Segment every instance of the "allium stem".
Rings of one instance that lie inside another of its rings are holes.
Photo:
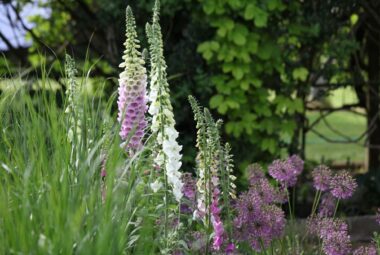
[[[318,190],[317,189],[316,196],[315,194],[314,199],[311,213],[311,217],[313,217],[318,207],[319,202],[321,197],[322,191]]]
[[[337,200],[334,212],[333,217],[334,218],[335,218],[338,208],[340,200],[341,199],[337,199]]]

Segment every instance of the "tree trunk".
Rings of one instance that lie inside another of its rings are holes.
[[[368,76],[369,84],[367,87],[367,127],[370,132],[368,138],[368,168],[370,172],[377,171],[380,167],[380,129],[379,106],[380,102],[379,98],[380,68],[380,32],[378,31],[379,25],[375,21],[373,17],[368,20],[367,41],[367,45],[366,45],[368,57]],[[369,29],[374,28],[376,29]]]

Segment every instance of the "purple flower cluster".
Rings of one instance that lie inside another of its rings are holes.
[[[332,176],[332,172],[331,172],[330,168],[324,165],[319,165],[321,166],[317,166],[312,172],[314,187],[317,190],[322,191],[326,191],[330,188],[330,184]]]
[[[380,209],[379,207],[376,215],[376,220],[379,225],[380,225]]]
[[[145,117],[145,113],[147,110],[147,103],[145,87],[146,81],[146,75],[143,75],[140,80],[126,81],[120,84],[118,91],[119,91],[118,106],[119,111],[118,114],[118,120],[121,124],[120,136],[123,141],[129,140],[125,148],[138,149],[141,145],[141,141],[144,134],[144,130],[147,124]]]
[[[264,171],[260,165],[256,163],[249,165],[247,168],[249,184],[252,186],[256,184],[258,181],[262,180],[265,176]]]
[[[249,175],[256,178],[250,178],[253,182],[248,191],[240,195],[235,206],[237,214],[234,220],[234,230],[236,239],[240,241],[247,241],[254,250],[259,251],[262,249],[262,245],[267,248],[273,239],[281,236],[283,232],[285,224],[285,215],[281,208],[275,204],[279,200],[278,194],[274,188],[270,186],[268,181],[256,171],[259,168],[255,168]]]
[[[339,219],[327,218],[319,218],[319,222],[317,224],[317,235],[321,238],[322,242],[322,246],[323,252],[327,255],[346,255],[350,253],[351,249],[350,237],[348,233],[348,225],[343,221]]]
[[[205,254],[206,252],[207,237],[203,232],[197,231],[193,231],[195,232],[190,232],[189,240],[187,240],[187,243],[190,250],[197,253],[198,254]]]
[[[375,245],[370,244],[372,245],[366,246],[362,246],[354,250],[353,255],[377,255],[377,250],[375,246]]]
[[[346,199],[351,197],[357,187],[357,183],[356,182],[350,174],[346,171],[343,171],[339,173],[332,177],[330,184],[330,191],[333,196],[339,199]]]
[[[293,155],[287,159],[293,165],[294,169],[296,175],[300,175],[302,172],[304,168],[304,161],[297,155]]]
[[[192,214],[195,208],[196,202],[196,181],[193,177],[191,173],[183,173],[181,177],[181,179],[183,183],[184,184],[182,188],[183,198],[181,202],[181,213]]]
[[[327,191],[332,194],[335,198],[340,199],[346,199],[351,197],[357,187],[357,184],[353,177],[346,171],[342,171],[334,175],[333,175],[331,170],[325,165],[320,165],[314,169],[312,173],[313,179],[313,185],[316,190],[321,191]]]
[[[212,201],[211,208],[211,218],[214,231],[213,244],[213,248],[218,251],[219,251],[223,243],[224,239],[224,232],[225,234],[223,223],[221,220],[220,215],[221,210],[218,206],[218,203],[220,192],[218,188],[214,188]]]
[[[302,173],[303,169],[303,160],[296,155],[294,155],[289,158],[285,160],[277,160],[273,161],[271,165],[268,168],[269,174],[275,179],[284,187],[291,187],[295,185],[297,181],[297,177]]]
[[[335,198],[329,193],[327,193],[322,196],[321,202],[319,207],[318,216],[323,217],[332,217],[334,213],[336,205],[336,198]]]

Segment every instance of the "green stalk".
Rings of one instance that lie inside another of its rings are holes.
[[[333,218],[335,218],[338,208],[340,200],[341,199],[338,199],[336,204],[333,216]]]

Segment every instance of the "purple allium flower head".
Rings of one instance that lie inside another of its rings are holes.
[[[351,197],[357,187],[357,183],[347,171],[343,171],[339,173],[332,177],[330,184],[331,194],[335,197],[339,199],[346,199]]]
[[[139,50],[139,42],[137,38],[135,20],[131,8],[128,7],[126,13],[126,36],[125,49],[123,58],[124,62],[120,64],[120,67],[124,68],[124,71],[120,73],[118,93],[118,120],[121,125],[120,135],[122,140],[128,143],[124,145],[126,149],[138,149],[142,145],[141,141],[144,134],[144,130],[147,124],[145,117],[145,113],[147,110],[147,102],[146,91],[147,79],[146,70],[144,66],[144,61]]]
[[[312,235],[318,235],[319,231],[319,225],[320,217],[319,216],[316,216],[312,217],[308,217],[306,223],[306,227],[307,233],[311,234]]]
[[[270,166],[269,164],[268,170],[270,175],[275,179],[284,187],[291,187],[295,185],[297,180],[297,173],[298,173],[293,164],[288,160],[274,160]]]
[[[268,180],[265,178],[261,178],[263,179],[258,180],[256,184],[252,186],[251,190],[253,191],[251,192],[256,192],[258,195],[263,201],[263,202],[268,204],[273,203],[283,203],[284,199],[281,192],[270,184]]]
[[[348,225],[344,221],[340,219],[328,218],[323,218],[319,217],[318,228],[318,234],[320,238],[324,239],[328,238],[329,235],[334,232],[338,232],[342,234],[346,234],[348,231]]]
[[[237,201],[236,206],[237,215],[234,220],[234,230],[237,241],[246,241],[250,243],[251,247],[257,251],[261,251],[261,241],[265,247],[268,247],[273,239],[281,236],[285,225],[285,218],[284,213],[280,208],[273,204],[269,204],[265,202],[255,189],[252,186],[249,191],[240,195]]]
[[[324,165],[319,165],[321,166],[317,166],[312,172],[313,180],[313,185],[316,190],[322,191],[326,191],[330,188],[330,184],[332,176],[332,172],[331,171],[328,167]]]
[[[360,246],[359,248],[355,249],[355,252],[354,250],[353,255],[377,255],[377,250],[375,246],[376,245],[370,244],[372,245],[364,246]]]
[[[259,181],[265,178],[265,176],[264,172],[262,168],[259,164],[255,163],[253,164],[252,164],[247,167],[248,177],[248,178],[250,185],[254,185]]]
[[[323,195],[321,200],[321,204],[319,205],[318,216],[323,217],[332,217],[334,213],[336,205],[336,198],[331,195],[330,193],[327,193]]]
[[[332,232],[322,243],[322,248],[325,254],[328,255],[345,255],[349,254],[351,250],[350,237],[349,235],[342,235],[341,233],[337,232]]]
[[[297,155],[292,155],[292,156],[288,158],[288,162],[292,164],[293,165],[295,174],[297,175],[301,174],[304,168],[304,161]]]
[[[350,253],[351,249],[350,237],[348,234],[348,225],[343,221],[339,219],[327,218],[319,218],[318,227],[317,231],[319,236],[322,240],[322,249],[326,255],[345,255]]]

